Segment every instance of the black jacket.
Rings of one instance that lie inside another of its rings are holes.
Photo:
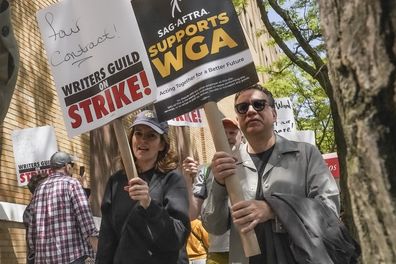
[[[275,228],[279,226],[270,221],[256,227],[265,231],[256,230],[256,234],[265,234],[258,238],[262,252],[269,252],[272,254],[264,254],[250,258],[250,263],[289,264],[298,263],[303,264],[307,263],[318,264],[351,264],[356,263],[360,253],[360,247],[357,243],[350,235],[347,229],[334,212],[321,201],[317,199],[302,198],[293,195],[281,194],[273,194],[265,198],[274,212],[278,221],[282,223],[283,231]]]
[[[130,198],[127,192],[123,189],[127,184],[127,176],[120,171],[110,177],[105,192],[101,208],[102,212],[102,218],[96,263],[103,264],[121,264],[125,263],[132,264],[146,264],[165,263],[169,264],[188,263],[187,255],[185,249],[185,244],[190,231],[189,210],[187,191],[184,179],[178,172],[172,171],[166,174],[155,172],[149,181],[150,195],[152,199],[149,207],[145,209]]]

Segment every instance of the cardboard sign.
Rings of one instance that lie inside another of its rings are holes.
[[[322,155],[328,167],[334,178],[338,179],[340,176],[340,172],[339,165],[338,156],[336,152],[332,153],[330,153],[324,154]]]
[[[223,1],[204,0],[200,1],[190,0],[167,0],[163,1],[149,0],[133,0],[132,4],[145,44],[158,88],[157,93],[157,100],[155,104],[156,111],[160,120],[168,120],[197,108],[208,102],[215,102],[242,89],[258,82],[256,70],[239,21],[232,2],[227,0]]]
[[[17,175],[17,181],[19,186],[26,186],[30,180],[31,176],[40,173],[50,173],[50,158],[57,150],[56,136],[53,127],[49,126],[44,126],[42,127],[30,128],[19,130],[13,130],[12,135],[13,149]]]
[[[168,124],[174,126],[180,126],[199,127],[203,127],[202,113],[201,109],[197,109],[192,111],[174,118],[168,121]]]
[[[119,0],[115,1],[107,0],[66,0],[58,3],[37,12],[37,18],[48,59],[54,79],[65,122],[67,133],[71,137],[102,126],[115,119],[153,102],[156,95],[156,86],[147,55],[131,5],[129,0]]]
[[[290,98],[275,98],[275,108],[277,112],[277,121],[274,125],[274,128],[275,132],[280,134],[285,133],[290,133],[298,130],[296,128],[296,123],[294,117],[293,106],[291,101]]]

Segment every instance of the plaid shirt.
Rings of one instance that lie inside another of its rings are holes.
[[[35,263],[51,263],[56,264],[69,263],[83,256],[89,256],[93,257],[93,251],[88,242],[88,237],[98,235],[84,190],[78,181],[67,175],[59,173],[54,173],[43,183],[38,187],[34,194],[32,201],[33,206],[32,215],[29,222],[28,236],[29,244],[32,249],[35,253]]]

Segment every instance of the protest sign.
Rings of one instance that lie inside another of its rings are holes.
[[[316,146],[315,135],[314,131],[310,130],[295,130],[297,131],[287,132],[282,132],[276,133],[288,139],[289,140],[309,143]]]
[[[150,60],[158,89],[155,107],[159,120],[163,121],[171,119],[204,105],[204,109],[217,151],[225,151],[231,153],[225,134],[216,102],[223,98],[258,82],[258,79],[253,61],[240,24],[233,5],[231,1],[220,1],[204,0],[200,1],[184,0],[157,1],[153,0],[133,0],[132,4]],[[260,253],[255,232],[249,232],[241,235],[246,256],[251,256]],[[236,174],[227,178],[226,185],[232,202],[236,202],[244,199]]]
[[[275,133],[280,135],[290,140],[309,143],[315,145],[315,135],[314,131],[310,130],[297,130],[296,123],[294,116],[292,101],[291,102],[290,98],[284,97],[286,98],[274,98],[275,102],[275,108],[277,112],[277,120],[274,124],[274,129]]]
[[[31,177],[39,173],[50,173],[50,158],[57,150],[57,146],[55,134],[53,127],[49,126],[44,126],[42,127],[30,128],[19,130],[14,130],[12,133],[12,137],[14,157],[16,168],[18,186],[26,186],[30,180]]]
[[[274,129],[276,133],[289,132],[297,131],[296,130],[296,126],[294,116],[293,107],[290,98],[284,97],[286,98],[275,98],[275,108],[277,112],[277,120],[274,125]]]
[[[156,111],[160,120],[168,120],[197,108],[208,102],[215,102],[242,89],[258,82],[256,71],[253,61],[234,7],[231,1],[219,1],[205,0],[201,1],[187,0],[172,0],[166,1],[144,0],[134,0],[132,3],[136,16],[149,57],[158,88],[157,93],[157,100],[155,104]]]
[[[201,109],[196,109],[192,111],[176,117],[170,120],[168,120],[168,124],[174,126],[180,126],[199,127],[203,127],[203,123]]]
[[[334,153],[330,153],[324,154],[322,155],[330,171],[335,179],[339,179],[340,175],[340,171],[339,166],[338,156],[336,152],[332,152]]]
[[[71,137],[99,127],[154,101],[156,94],[156,87],[154,78],[143,42],[140,36],[140,32],[129,0],[110,1],[106,0],[69,0],[60,2],[37,12],[37,18],[49,63],[54,79],[65,122],[67,133]]]

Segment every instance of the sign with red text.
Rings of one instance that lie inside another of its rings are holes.
[[[14,130],[12,133],[13,150],[17,177],[18,186],[26,186],[30,180],[31,176],[40,173],[50,173],[50,158],[57,150],[57,146],[55,133],[53,127],[49,126],[44,126],[42,127],[30,128],[19,130]]]
[[[330,153],[324,154],[322,155],[328,167],[334,178],[338,179],[340,176],[340,172],[339,165],[338,156],[336,152],[332,153]]]
[[[202,113],[202,109],[196,109],[192,111],[176,117],[170,120],[168,120],[168,124],[174,126],[180,126],[199,127],[203,127]]]
[[[89,131],[153,102],[156,95],[156,87],[154,78],[143,42],[140,36],[140,32],[129,0],[67,0],[55,4],[37,12],[37,18],[49,63],[54,79],[68,135],[71,137]]]
[[[132,0],[132,4],[148,54],[158,88],[155,107],[159,120],[168,120],[195,109],[208,102],[215,102],[242,89],[258,82],[256,70],[235,9],[231,1],[227,0],[222,1],[204,0],[199,1],[193,0]]]

